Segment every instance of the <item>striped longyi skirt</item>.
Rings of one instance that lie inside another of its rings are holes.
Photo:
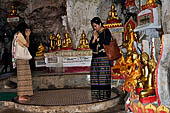
[[[91,64],[90,80],[91,82],[91,91],[92,99],[109,99],[111,95],[111,74],[109,60],[108,62],[107,57],[96,57],[98,58],[93,58]]]
[[[32,77],[30,68],[29,61],[27,60],[18,60],[16,61],[17,69],[17,91],[19,96],[23,96],[26,95],[30,96],[33,95],[32,81]]]

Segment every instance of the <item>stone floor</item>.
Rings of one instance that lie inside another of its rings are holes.
[[[91,90],[88,88],[83,88],[79,89],[78,88],[74,89],[63,89],[51,90],[47,90],[34,92],[34,94],[30,99],[28,102],[21,103],[21,104],[28,105],[45,106],[61,106],[78,105],[85,104],[98,103],[98,101],[96,100],[92,100],[91,95]],[[111,94],[111,98],[109,99],[119,98],[116,93],[112,92]],[[20,103],[17,100],[15,101],[18,103]]]
[[[123,104],[119,104],[115,106],[104,111],[98,112],[96,113],[125,113],[124,106]],[[1,113],[34,113],[32,112],[28,112],[15,109],[10,108],[6,108],[4,107],[2,108],[0,108],[1,109],[0,112]]]
[[[110,108],[106,110],[98,112],[94,112],[97,113],[125,113],[124,106],[124,98],[123,100],[124,97],[122,93],[120,93],[117,89],[117,91],[115,89],[111,90],[114,91],[112,90],[116,91],[115,93],[118,93],[119,94],[121,98],[116,106]],[[23,111],[16,109],[12,108],[8,108],[0,106],[0,113],[36,113],[34,112],[29,112]]]
[[[119,103],[115,106],[103,111],[97,112],[94,113],[125,113],[124,106],[124,101],[123,103],[124,98],[123,93],[118,91],[117,89],[113,89],[114,92],[119,94],[121,98]],[[0,105],[0,113],[36,113],[34,112],[30,112],[22,111],[17,109],[11,108],[2,107],[2,105]]]

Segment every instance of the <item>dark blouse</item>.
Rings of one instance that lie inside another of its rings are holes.
[[[109,45],[109,44],[111,40],[111,34],[110,30],[106,28],[107,29],[105,29],[101,32],[99,34],[98,39],[94,42],[96,43],[92,43],[92,41],[94,37],[92,36],[91,40],[90,41],[89,45],[93,52],[93,57],[106,57],[106,54],[104,50],[103,44],[108,45]],[[105,33],[105,37],[104,35]]]

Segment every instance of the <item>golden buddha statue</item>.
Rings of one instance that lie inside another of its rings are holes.
[[[88,40],[87,40],[85,32],[83,30],[83,33],[81,35],[80,43],[78,47],[78,49],[89,49],[89,47]]]
[[[132,55],[132,61],[133,63],[131,65],[128,74],[129,72],[129,76],[127,77],[123,86],[124,91],[126,86],[127,87],[128,87],[133,90],[136,88],[137,80],[141,75],[141,68],[140,57],[139,56],[135,51]]]
[[[148,5],[156,3],[156,0],[146,0],[146,5]]]
[[[55,45],[54,42],[55,36],[52,34],[51,33],[49,37],[50,41],[50,50],[54,50],[55,49]]]
[[[36,56],[43,56],[44,54],[45,48],[42,44],[42,42],[40,42],[40,45],[38,47],[38,51],[36,52]]]
[[[111,10],[109,11],[109,15],[108,20],[116,19],[119,20],[118,16],[117,18],[117,13],[115,9],[114,3],[112,3]]]
[[[12,16],[16,16],[17,15],[17,11],[14,5],[12,5],[11,8],[10,15]]]
[[[137,41],[137,34],[135,33],[134,32],[132,28],[131,24],[128,24],[127,30],[128,28],[128,34],[126,36],[126,40],[128,41],[127,44],[128,42],[126,49],[127,47],[128,52],[129,50],[132,51],[136,51],[134,45],[134,41]]]
[[[149,60],[149,55],[145,52],[144,51],[141,55],[141,61],[142,65],[141,72],[141,76],[139,80],[138,81],[138,87],[143,88],[143,86],[144,86],[146,81],[148,80],[149,68],[148,64]]]
[[[130,69],[129,70],[130,75],[128,77],[130,78],[139,79],[139,78],[141,75],[141,64],[139,55],[135,52],[132,54],[132,60],[133,62]]]
[[[150,96],[155,95],[155,70],[157,65],[154,59],[153,58],[149,60],[148,64],[149,68],[149,72],[148,79],[145,83],[145,87],[144,90],[141,91],[139,95],[140,98],[146,97]]]
[[[71,38],[70,38],[68,33],[65,33],[65,38],[63,40],[62,48],[72,48],[72,42]]]
[[[62,45],[61,36],[59,32],[56,34],[56,36],[55,41],[56,39],[55,48],[57,49],[61,49],[61,43]]]
[[[126,61],[124,66],[123,64],[120,68],[120,73],[123,75],[129,75],[130,74],[130,70],[129,70],[133,62],[132,61],[132,51],[129,51],[127,52],[127,56]]]

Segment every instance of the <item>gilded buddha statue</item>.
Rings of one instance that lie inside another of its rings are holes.
[[[136,88],[137,80],[141,75],[141,68],[140,57],[135,51],[132,55],[132,63],[130,67],[130,69],[128,69],[129,73],[128,71],[129,74],[125,81],[124,86],[123,84],[123,89],[124,91],[126,87],[128,87],[132,90],[134,90]]]
[[[45,51],[45,47],[41,44],[43,43],[41,41],[40,44],[38,47],[38,51],[36,52],[36,56],[43,56]]]
[[[111,10],[110,9],[109,14],[108,21],[111,20],[115,19],[118,20],[120,19],[117,17],[117,13],[115,9],[114,3],[112,3]]]
[[[140,58],[139,53],[138,55],[135,51],[132,55],[132,62],[133,62],[130,69],[129,70],[130,75],[127,77],[135,79],[139,79],[139,78],[141,75],[141,65]]]
[[[12,5],[11,8],[10,14],[8,15],[15,16],[17,15],[17,11],[14,5]]]
[[[143,88],[145,84],[146,81],[148,80],[149,68],[148,64],[149,60],[149,55],[145,52],[144,51],[141,55],[141,61],[142,65],[141,72],[141,76],[139,80],[138,81],[138,86],[139,88]]]
[[[57,50],[61,49],[61,43],[62,45],[61,36],[59,32],[56,34],[55,41],[55,47]]]
[[[127,57],[125,63],[125,64],[120,67],[120,72],[122,75],[126,75],[126,76],[130,74],[129,70],[133,62],[132,61],[132,51],[128,51],[127,53]]]
[[[68,33],[65,33],[65,36],[63,40],[62,48],[72,48],[72,42],[71,38],[70,38]]]
[[[130,50],[131,51],[135,51],[134,42],[135,41],[137,41],[137,34],[135,34],[132,28],[131,24],[128,24],[127,31],[128,29],[128,32],[126,36],[127,43],[127,47],[126,47],[128,51]]]
[[[155,95],[155,70],[157,65],[154,59],[153,58],[149,60],[148,64],[149,68],[149,72],[147,80],[145,83],[144,90],[141,91],[139,95],[140,98],[142,98],[150,96]]]
[[[78,48],[79,49],[89,49],[89,47],[88,40],[87,40],[85,32],[83,30],[83,34],[82,32],[80,42]]]
[[[54,42],[55,36],[52,34],[51,33],[49,37],[50,41],[50,50],[54,50],[55,49],[55,45]]]

